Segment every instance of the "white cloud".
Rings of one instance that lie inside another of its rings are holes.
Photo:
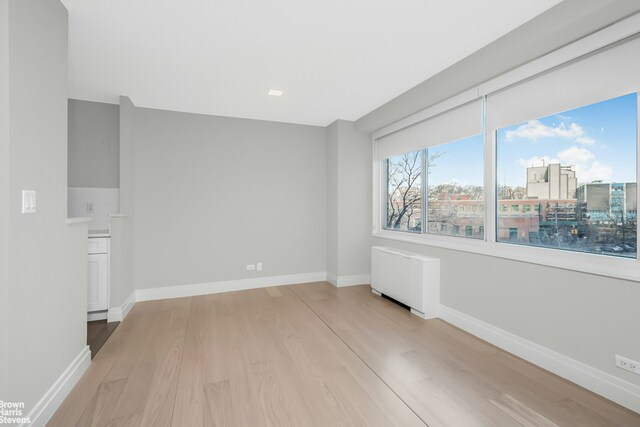
[[[605,182],[613,182],[612,172],[613,174],[613,168],[608,165],[604,164],[599,161],[595,161],[585,165],[576,165],[574,169],[576,170],[576,175],[580,183],[587,182],[585,183],[591,182],[597,180],[601,180]]]
[[[563,164],[574,165],[581,164],[585,164],[591,160],[595,160],[595,156],[592,152],[585,148],[581,148],[576,146],[572,146],[567,149],[563,151],[557,153],[557,157]]]
[[[585,135],[584,129],[578,123],[572,123],[568,126],[564,123],[555,126],[549,126],[545,125],[538,120],[532,120],[522,125],[516,129],[506,132],[506,140],[510,141],[517,137],[537,141],[540,139],[556,137],[563,138],[587,145],[591,145],[595,143],[593,139]]]
[[[609,166],[597,160],[595,155],[590,151],[584,148],[573,146],[556,154],[563,164],[572,165],[579,182],[591,182],[595,180],[611,181],[613,169]]]

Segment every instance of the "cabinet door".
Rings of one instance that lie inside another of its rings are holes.
[[[104,310],[108,309],[108,254],[90,254],[88,257],[88,287],[87,291],[88,305],[88,312]]]

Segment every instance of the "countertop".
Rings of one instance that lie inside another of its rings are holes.
[[[89,233],[89,238],[109,237],[111,237],[110,230],[106,229],[108,230],[89,230],[88,235]]]

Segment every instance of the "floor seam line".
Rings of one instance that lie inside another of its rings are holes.
[[[291,285],[290,289],[295,296],[324,324],[360,361],[390,390],[399,398],[401,402],[415,414],[427,427],[429,427],[429,424],[406,402],[384,379],[361,357],[339,334],[315,311],[301,298]]]
[[[191,322],[192,318],[193,302],[194,297],[190,297],[189,311],[185,327],[185,331],[183,343],[183,347],[180,353],[178,375],[176,379],[176,392],[172,406],[171,411],[171,421],[170,426],[174,425],[175,406],[177,401],[179,385],[180,385],[180,379],[182,374],[183,362],[184,362],[183,358],[186,347],[187,342],[187,337],[189,330],[189,326]]]

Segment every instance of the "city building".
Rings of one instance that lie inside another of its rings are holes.
[[[528,167],[526,172],[527,176],[526,193],[527,198],[532,199],[552,199],[556,200],[575,199],[577,184],[576,173],[571,166],[566,166],[557,163],[553,164]]]
[[[630,221],[635,221],[637,213],[637,183],[610,183],[594,182],[580,185],[577,190],[577,201],[580,205],[580,208],[590,221],[602,223],[611,223],[615,222],[622,223]]]

